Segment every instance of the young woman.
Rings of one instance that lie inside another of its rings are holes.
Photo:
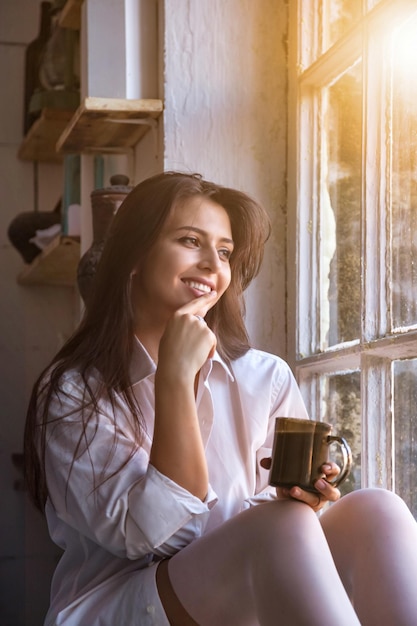
[[[97,271],[92,299],[81,325],[36,383],[29,407],[25,434],[27,483],[39,507],[45,509],[51,537],[64,551],[53,579],[47,625],[127,625],[220,626],[291,625],[326,626],[382,625],[411,626],[417,624],[417,525],[403,501],[385,490],[363,490],[340,499],[340,491],[321,478],[316,484],[320,497],[295,487],[289,492],[268,487],[268,468],[275,416],[307,416],[300,394],[289,368],[280,358],[250,348],[243,320],[243,292],[259,269],[270,225],[263,209],[246,194],[205,181],[199,176],[172,172],[158,175],[139,184],[124,201],[116,216]],[[333,478],[338,468],[326,464],[322,473]],[[329,501],[335,503],[319,517],[315,514]]]

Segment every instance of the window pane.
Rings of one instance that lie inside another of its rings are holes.
[[[393,41],[392,68],[392,306],[393,326],[399,328],[417,323],[417,66],[415,62],[417,54],[417,17],[415,17],[398,31]]]
[[[320,169],[320,232],[321,236],[320,255],[320,288],[321,348],[360,338],[360,325],[361,269],[360,258],[361,168],[362,64],[358,63],[322,92],[322,132]]]
[[[360,385],[360,372],[356,371],[341,374],[329,375],[321,377],[321,392],[323,421],[332,424],[334,434],[344,437],[352,450],[352,470],[349,476],[340,487],[341,493],[345,494],[361,487],[361,436]],[[338,446],[334,445],[332,449],[332,458],[339,462],[334,454]]]
[[[366,0],[366,10],[369,11],[374,7],[382,1],[380,0]]]
[[[413,514],[417,519],[417,359],[396,361],[393,368],[394,374],[394,417],[395,433],[394,437],[395,447],[395,491],[402,496],[409,506]]]
[[[362,0],[324,0],[322,1],[324,42],[323,51],[324,51],[337,41],[342,36],[359,20],[362,14]]]

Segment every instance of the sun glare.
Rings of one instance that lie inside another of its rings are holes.
[[[417,71],[417,12],[405,23],[404,23],[394,32],[392,40],[392,58],[393,66],[396,71],[403,71],[410,75]]]

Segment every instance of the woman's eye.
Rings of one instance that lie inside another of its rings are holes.
[[[196,246],[198,245],[198,241],[197,238],[190,236],[185,236],[180,239],[180,242],[186,244],[184,245]]]
[[[229,260],[231,256],[232,252],[231,250],[227,249],[220,249],[218,253],[219,253],[219,257],[226,260]]]

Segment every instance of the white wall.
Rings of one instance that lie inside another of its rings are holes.
[[[21,477],[11,460],[11,454],[23,451],[22,441],[25,412],[30,390],[35,378],[71,331],[74,323],[75,310],[74,289],[43,287],[22,287],[17,285],[16,276],[23,266],[21,257],[8,240],[7,229],[10,222],[20,212],[34,210],[34,167],[32,163],[19,161],[16,155],[22,139],[23,117],[24,58],[26,45],[37,36],[39,24],[39,2],[35,0],[0,0],[0,82],[2,86],[0,101],[0,403],[0,624],[7,626],[33,626],[41,624],[49,593],[49,578],[55,563],[56,550],[49,540],[42,519],[28,502],[24,493],[15,489],[14,485]],[[39,210],[52,210],[62,192],[63,185],[62,168],[56,165],[39,164]]]
[[[164,168],[199,172],[209,179],[247,192],[263,203],[273,220],[273,236],[269,243],[262,274],[250,290],[247,299],[247,323],[253,343],[257,346],[285,356],[285,280],[286,133],[286,60],[287,3],[273,0],[165,0],[164,59],[164,123],[165,133]]]

